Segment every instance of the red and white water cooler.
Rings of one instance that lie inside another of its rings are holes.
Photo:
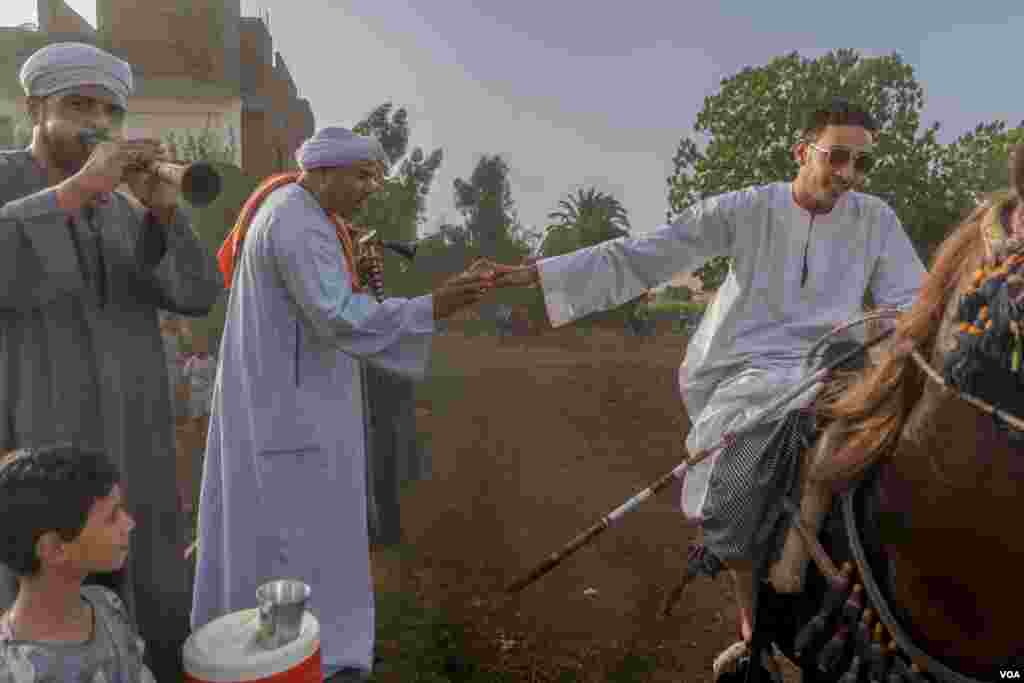
[[[315,617],[308,611],[304,614],[300,633],[297,639],[276,649],[266,650],[258,640],[260,628],[259,610],[254,608],[240,611],[219,618],[202,627],[189,637],[183,648],[185,683],[323,683],[319,625]]]

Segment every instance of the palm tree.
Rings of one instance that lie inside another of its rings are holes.
[[[545,239],[542,250],[543,255],[550,255],[588,246],[612,239],[628,235],[630,226],[627,211],[617,199],[608,194],[590,188],[585,190],[581,189],[558,202],[559,209],[548,214],[548,218],[556,222],[547,228],[548,235],[552,240]]]

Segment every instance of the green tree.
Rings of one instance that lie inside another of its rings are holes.
[[[224,132],[211,126],[209,120],[206,126],[201,130],[197,132],[190,130],[168,132],[162,139],[174,160],[191,163],[199,161],[204,161],[210,163],[235,164],[237,157],[238,146],[236,134],[234,128],[230,127]]]
[[[206,207],[189,209],[194,229],[206,247],[216,254],[230,230],[234,225],[244,203],[259,184],[259,179],[245,173],[238,167],[230,164],[214,163],[222,179],[222,191],[215,201]],[[215,306],[207,316],[193,319],[191,324],[194,334],[206,336],[211,345],[218,343],[222,337],[226,314],[226,307],[228,292],[224,291]]]
[[[259,179],[245,173],[233,163],[237,157],[237,139],[232,127],[224,133],[208,125],[200,131],[186,130],[168,133],[163,139],[175,160],[190,163],[201,161],[213,164],[221,176],[222,186],[221,193],[214,202],[202,208],[186,206],[194,229],[207,248],[216,253],[236,221],[244,203],[259,184]],[[191,319],[192,334],[206,336],[212,346],[220,341],[226,316],[227,291],[224,291],[218,302],[207,316]]]
[[[939,123],[923,128],[919,114],[925,97],[912,68],[897,54],[878,57],[862,57],[855,50],[839,49],[815,59],[803,58],[795,52],[774,59],[764,66],[747,68],[723,81],[718,93],[706,98],[693,130],[708,141],[703,151],[692,136],[682,138],[674,158],[675,173],[669,178],[669,220],[675,219],[688,207],[701,199],[749,186],[794,178],[798,168],[791,154],[807,112],[830,98],[840,96],[865,105],[879,123],[876,166],[865,182],[865,191],[880,196],[893,207],[921,255],[926,258],[973,202],[979,173],[962,174],[962,162],[969,158],[980,164],[1002,129],[995,123],[944,147],[936,139]],[[728,270],[727,260],[714,259],[696,272],[707,291],[718,287]]]
[[[499,155],[482,155],[468,181],[458,177],[454,181],[455,205],[464,218],[464,227],[470,235],[473,247],[479,256],[500,260],[505,256],[520,252],[522,245],[516,241],[521,228],[511,194],[508,163]]]
[[[432,267],[431,271],[440,279],[463,269],[478,258],[489,258],[502,263],[520,263],[531,254],[530,243],[535,234],[520,224],[511,194],[508,165],[501,155],[484,155],[480,158],[468,180],[456,178],[453,183],[455,205],[463,220],[461,225],[445,224],[441,230],[444,240],[434,246],[435,250],[444,249],[447,253],[436,264],[443,264],[443,268]],[[503,290],[496,293],[478,307],[483,318],[491,318],[498,306],[504,304],[514,305],[533,301],[537,295],[531,290]]]
[[[549,228],[541,250],[543,256],[551,256],[564,253],[628,235],[630,227],[627,211],[616,198],[593,188],[585,190],[581,189],[558,202],[559,209],[548,214],[549,220],[555,221]]]
[[[387,102],[378,106],[353,128],[353,132],[360,135],[371,135],[379,140],[393,167],[407,152],[410,135],[407,110],[403,107],[393,111],[393,103]]]
[[[375,229],[382,239],[408,241],[417,239],[420,228],[426,219],[426,201],[443,158],[443,151],[439,148],[426,155],[420,146],[408,151],[411,131],[406,110],[402,107],[394,112],[392,103],[384,103],[376,108],[352,130],[358,134],[374,136],[380,141],[389,160],[389,175],[380,191],[371,196],[354,218],[356,224]],[[421,276],[418,266],[422,261],[422,250],[411,265],[400,256],[386,250],[383,255],[386,290],[390,295],[407,296],[421,293],[430,281],[429,277]]]
[[[988,193],[1007,187],[1009,183],[1009,150],[1012,145],[1024,142],[1024,121],[1016,128],[1007,129],[1004,121],[996,121],[985,124],[979,124],[974,130],[964,134],[943,150],[943,167],[948,174],[956,173],[956,179],[973,200]]]
[[[580,188],[559,201],[556,210],[548,214],[548,218],[555,222],[548,226],[540,251],[540,256],[547,257],[559,255],[629,235],[630,223],[627,211],[617,198],[591,187],[586,189]],[[584,328],[593,324],[620,325],[630,318],[642,316],[642,297],[614,309],[589,316],[583,324]],[[531,306],[531,314],[543,315],[544,308],[542,300],[538,292],[538,301]]]

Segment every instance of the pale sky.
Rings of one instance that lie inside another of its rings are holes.
[[[627,207],[635,233],[645,232],[664,222],[671,161],[681,137],[690,134],[705,97],[715,93],[721,79],[794,50],[810,58],[839,47],[854,48],[869,56],[897,52],[912,66],[925,94],[924,123],[942,121],[944,143],[980,123],[1002,118],[1014,126],[1024,118],[1024,89],[1020,85],[1020,57],[1013,49],[1024,35],[1024,10],[1019,0],[951,3],[862,0],[858,3],[639,0],[603,3],[583,0],[242,0],[243,15],[254,16],[269,9],[274,46],[286,59],[301,95],[310,100],[318,126],[354,124],[376,105],[388,100],[409,109],[413,146],[444,149],[445,159],[429,199],[429,231],[443,218],[458,222],[452,199],[452,180],[470,175],[480,154],[501,153],[511,166],[513,196],[524,224],[543,227],[559,199],[582,185],[613,193]],[[2,0],[0,26],[35,21],[35,0]],[[67,3],[95,25],[95,1],[71,0]]]

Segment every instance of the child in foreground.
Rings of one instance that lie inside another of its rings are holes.
[[[15,451],[0,462],[0,519],[4,520],[0,540],[0,558],[19,578],[17,599],[8,611],[0,615],[0,683],[43,683],[47,681],[70,681],[86,683],[156,683],[143,661],[144,644],[131,623],[126,608],[116,594],[103,586],[82,584],[88,575],[120,570],[127,557],[131,532],[136,524],[124,507],[119,473],[104,454],[67,445],[58,445],[40,449]]]

